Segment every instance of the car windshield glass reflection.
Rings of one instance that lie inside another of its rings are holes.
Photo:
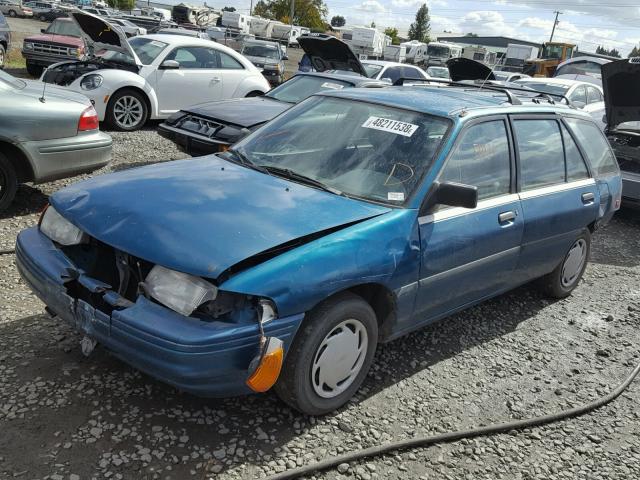
[[[363,63],[363,66],[367,75],[369,78],[373,78],[382,70],[383,66],[379,65],[371,64],[367,64]]]
[[[409,198],[432,163],[434,157],[449,127],[448,119],[380,105],[328,97],[313,97],[288,111],[234,147],[242,156],[256,166],[268,168],[270,172],[304,183],[302,176],[322,184],[324,189],[331,189],[353,196],[374,201],[401,205]]]
[[[538,91],[546,93],[552,95],[558,95],[560,96],[565,95],[569,88],[569,86],[549,83],[535,82],[514,82],[521,86],[526,87]]]
[[[247,56],[261,57],[279,60],[280,58],[280,49],[277,47],[265,45],[248,45],[243,48],[242,53]]]
[[[292,103],[297,103],[312,95],[317,92],[325,90],[340,90],[349,85],[348,83],[329,78],[302,75],[293,78],[285,83],[269,92],[266,96],[285,102]]]

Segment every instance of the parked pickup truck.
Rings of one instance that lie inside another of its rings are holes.
[[[22,55],[26,61],[26,67],[29,74],[38,77],[42,74],[44,67],[66,60],[77,60],[83,57],[85,53],[85,47],[79,28],[75,25],[70,18],[56,18],[49,26],[46,30],[42,29],[42,34],[25,38],[23,44]]]

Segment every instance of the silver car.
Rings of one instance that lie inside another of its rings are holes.
[[[0,211],[6,209],[14,198],[19,182],[29,182],[40,183],[95,170],[107,164],[111,160],[112,138],[99,130],[97,113],[87,98],[80,94],[47,84],[44,90],[42,82],[26,81],[15,78],[0,70],[0,110],[2,117],[0,124]]]

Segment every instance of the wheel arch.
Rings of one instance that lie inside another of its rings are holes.
[[[35,175],[33,167],[27,155],[17,146],[0,138],[0,152],[5,154],[15,170],[19,182],[27,182],[35,180]]]
[[[142,95],[144,99],[148,109],[149,113],[149,119],[153,116],[154,111],[153,110],[153,106],[149,97],[149,93],[144,90],[144,89],[137,86],[130,85],[126,85],[118,88],[110,95],[109,102],[110,103],[113,97],[120,92],[126,90],[131,90],[136,92]]]

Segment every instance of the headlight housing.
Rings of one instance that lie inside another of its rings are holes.
[[[39,227],[41,232],[56,243],[65,246],[75,245],[85,243],[87,239],[87,235],[74,225],[59,214],[53,207],[49,206],[42,215]]]
[[[81,80],[80,85],[83,90],[92,90],[97,88],[101,86],[103,82],[103,77],[98,74],[88,74]]]
[[[29,42],[24,42],[23,44],[23,48],[26,50],[32,50],[34,46],[33,43]]]
[[[276,64],[277,65],[265,65],[264,68],[265,71],[271,71],[273,72],[280,73],[280,65]]]
[[[145,281],[145,291],[156,300],[167,307],[185,316],[190,316],[199,306],[216,298],[218,290],[216,286],[198,277],[168,269],[159,265],[155,265],[148,274]]]

